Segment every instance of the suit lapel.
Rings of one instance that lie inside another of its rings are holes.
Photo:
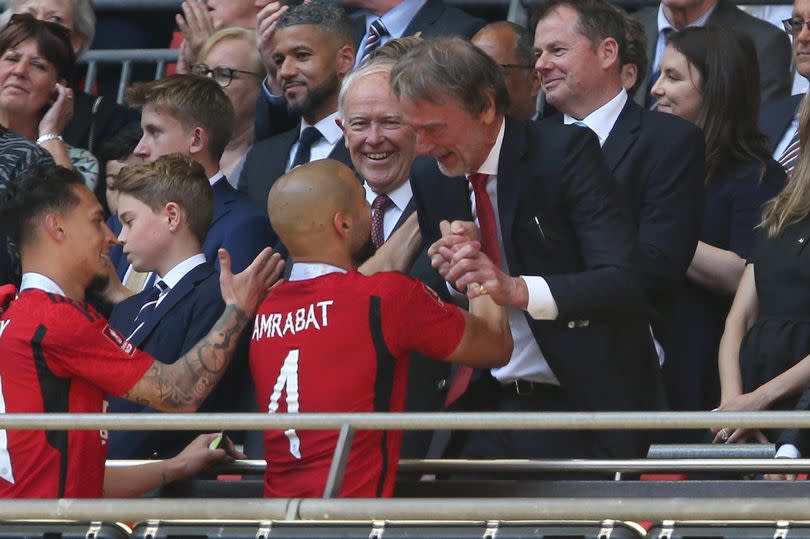
[[[406,207],[401,214],[393,229],[392,233],[399,229],[415,210],[415,202],[412,196]]]
[[[160,303],[149,318],[145,322],[143,327],[135,333],[131,342],[137,347],[145,340],[158,325],[160,321],[176,304],[193,291],[197,283],[206,278],[214,271],[211,265],[204,263],[194,268],[179,281],[176,286],[171,289],[166,296]]]
[[[503,243],[506,250],[507,260],[511,267],[515,267],[511,258],[512,230],[516,218],[519,196],[520,178],[527,178],[531,176],[524,158],[526,147],[525,125],[506,117],[505,133],[499,158],[498,171],[498,183],[497,187],[498,199],[497,203]]]
[[[229,212],[228,206],[234,201],[236,192],[224,176],[213,185],[214,197],[214,211],[211,226]]]
[[[444,10],[443,6],[440,2],[433,0],[427,0],[426,4],[418,11],[404,31],[402,36],[409,36],[415,34],[418,28],[422,34],[430,34],[429,29],[440,16]]]
[[[628,99],[610,132],[602,148],[604,154],[611,171],[613,172],[638,138],[641,125],[641,119],[642,109],[634,102],[630,99]]]

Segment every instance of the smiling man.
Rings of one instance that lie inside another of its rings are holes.
[[[288,111],[293,114],[300,114],[302,119],[295,128],[255,144],[247,155],[238,188],[247,194],[259,208],[266,209],[268,193],[274,182],[293,166],[328,157],[350,165],[351,161],[341,140],[342,132],[336,124],[338,93],[342,79],[354,67],[356,47],[350,22],[340,6],[315,1],[290,8],[279,19],[272,40],[272,61],[276,70],[277,81],[283,92]]]
[[[364,183],[366,200],[372,208],[371,238],[376,247],[380,247],[416,211],[409,179],[413,175],[412,167],[416,153],[414,132],[404,121],[396,99],[390,91],[389,76],[395,61],[391,56],[400,54],[419,43],[419,38],[409,37],[391,41],[376,51],[381,54],[344,78],[339,96],[338,118],[353,165]],[[409,411],[437,411],[442,408],[446,379],[450,373],[450,365],[413,352],[410,357],[405,409]],[[431,267],[424,248],[407,273],[426,284],[442,295],[447,296],[446,288]],[[430,440],[430,432],[404,432],[401,457],[406,458],[425,458]]]
[[[534,43],[537,69],[548,102],[563,114],[544,121],[578,125],[596,133],[615,182],[620,204],[629,210],[641,258],[642,282],[652,309],[651,324],[659,349],[659,359],[665,361],[666,378],[670,386],[671,405],[676,409],[704,409],[703,400],[709,381],[697,374],[704,371],[696,364],[700,354],[682,353],[676,341],[676,299],[683,289],[685,276],[696,250],[702,221],[705,162],[703,136],[695,126],[677,117],[644,109],[635,103],[624,88],[622,60],[627,52],[625,14],[604,0],[553,0],[540,8]]]
[[[595,411],[651,409],[656,392],[656,364],[647,322],[645,298],[637,277],[634,233],[617,199],[609,170],[592,131],[550,122],[520,122],[506,116],[508,95],[499,66],[481,50],[460,39],[425,40],[392,68],[391,84],[407,123],[415,130],[417,153],[432,155],[445,176],[464,174],[468,179],[412,177],[412,184],[422,235],[433,258],[433,266],[461,291],[471,285],[472,297],[484,292],[506,308],[515,348],[509,363],[475,378],[459,369],[450,385],[447,398],[470,410],[511,411]],[[644,437],[636,433],[472,431],[465,436],[460,455],[465,458],[635,458],[647,452]],[[458,237],[440,224],[447,220],[467,220],[467,224],[453,223],[456,231],[478,227],[482,251],[451,252]]]

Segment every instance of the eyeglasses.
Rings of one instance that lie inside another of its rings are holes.
[[[66,27],[57,23],[38,19],[29,13],[22,13],[18,14],[13,14],[9,20],[9,25],[14,25],[27,26],[31,28],[38,26],[42,26],[54,34],[59,38],[70,44],[71,34],[70,30]]]
[[[498,64],[501,68],[506,69],[534,69],[535,66],[532,64]]]
[[[804,26],[807,26],[810,30],[810,21],[806,21],[799,17],[794,17],[782,21],[785,31],[789,34],[795,36],[799,34]]]
[[[211,68],[204,64],[196,64],[191,67],[191,72],[196,75],[203,76],[212,76],[215,81],[222,87],[228,87],[234,78],[241,78],[236,73],[253,76],[259,78],[263,76],[258,73],[219,66],[220,67]]]

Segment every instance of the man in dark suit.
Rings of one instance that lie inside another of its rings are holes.
[[[203,168],[189,157],[176,154],[162,157],[150,164],[133,166],[122,172],[117,181],[122,229],[119,238],[127,257],[138,271],[156,273],[158,277],[155,287],[135,295],[114,306],[109,323],[135,346],[148,352],[163,363],[173,363],[205,336],[222,313],[225,307],[219,288],[219,275],[202,252],[202,240],[207,234],[214,211],[214,194]],[[114,431],[109,434],[109,455],[113,458],[170,458],[177,454],[195,435],[190,432],[140,432]],[[242,400],[240,382],[248,380],[245,356],[237,356],[222,381],[201,407],[200,411],[214,412],[237,411]],[[119,398],[110,400],[109,412],[154,412],[151,408]]]
[[[792,84],[792,75],[790,69],[790,48],[789,41],[783,33],[773,26],[744,12],[729,0],[664,0],[657,8],[651,7],[641,9],[634,14],[645,28],[648,46],[649,69],[643,76],[646,83],[646,91],[639,92],[635,99],[640,105],[653,106],[655,101],[650,96],[650,90],[660,72],[658,67],[666,42],[666,37],[670,32],[680,30],[688,26],[719,26],[739,30],[750,36],[755,44],[759,63],[762,95],[762,103],[789,95]]]
[[[665,361],[670,401],[674,409],[687,409],[694,401],[684,380],[700,371],[675,353],[677,345],[674,341],[675,302],[696,249],[703,215],[703,185],[705,177],[704,139],[700,130],[692,124],[675,116],[643,109],[629,97],[623,85],[622,65],[626,44],[625,18],[620,11],[603,0],[553,0],[541,7],[535,36],[536,66],[545,89],[547,101],[563,114],[546,120],[579,125],[592,131],[597,135],[624,207],[628,210],[637,234],[643,282],[652,309],[651,322],[656,341],[663,349],[660,359]],[[567,53],[558,56],[555,51],[562,47]]]
[[[231,187],[219,167],[219,161],[232,133],[234,117],[232,105],[218,84],[211,78],[192,75],[176,75],[157,81],[136,84],[129,88],[127,95],[129,103],[142,110],[141,126],[144,133],[133,154],[149,163],[170,152],[189,155],[204,167],[214,191],[215,210],[210,229],[203,243],[203,249],[206,259],[218,267],[216,253],[218,248],[223,247],[230,251],[235,272],[244,269],[263,248],[269,245],[277,248],[277,239],[266,216],[258,210],[241,194]],[[119,265],[118,275],[128,286],[133,269],[128,266],[122,273]],[[153,276],[145,279],[141,275],[142,286],[132,286],[137,292],[153,282]]]
[[[311,2],[296,6],[284,12],[279,19],[272,38],[272,61],[277,69],[277,76],[289,113],[301,115],[301,121],[291,130],[256,143],[247,154],[239,182],[239,190],[248,195],[257,207],[266,211],[267,197],[273,183],[293,166],[328,157],[350,165],[350,159],[342,141],[342,133],[336,124],[338,92],[342,79],[354,66],[355,48],[349,19],[340,6],[319,2]]]
[[[388,58],[377,61],[373,60],[348,75],[343,84],[339,104],[339,122],[355,169],[363,181],[367,201],[372,206],[371,237],[375,247],[379,247],[413,215],[415,208],[410,181],[415,153],[415,137],[403,120],[389,86],[389,74],[394,62]],[[410,357],[405,410],[414,412],[442,410],[445,388],[450,369],[448,364],[414,353]],[[425,248],[422,248],[408,271],[409,275],[422,281],[446,298],[448,293],[443,281],[431,267]],[[430,432],[413,431],[404,433],[401,457],[406,458],[425,458],[430,440]]]
[[[406,120],[417,134],[417,152],[433,156],[444,176],[467,175],[468,181],[449,178],[439,181],[411,178],[421,231],[438,272],[471,297],[489,293],[497,303],[507,306],[515,347],[510,363],[469,385],[472,373],[459,369],[449,386],[448,401],[467,392],[469,408],[508,411],[525,410],[568,411],[639,410],[654,408],[660,387],[656,377],[658,369],[648,326],[644,293],[638,277],[635,234],[615,195],[613,180],[591,131],[549,123],[523,123],[504,116],[509,98],[498,66],[480,50],[463,40],[445,38],[425,41],[396,64],[391,74],[393,92],[398,96]],[[465,457],[626,457],[643,455],[647,446],[645,436],[624,432],[481,432],[469,432],[460,454]],[[481,247],[466,240],[478,231]]]
[[[441,0],[404,0],[392,2],[384,0],[347,0],[346,5],[362,9],[352,16],[358,44],[357,66],[359,66],[367,54],[392,39],[418,34],[425,38],[441,36],[456,36],[469,39],[485,25],[485,21],[454,7],[449,6]]]
[[[763,107],[760,113],[760,127],[769,139],[773,156],[789,173],[798,155],[799,145],[799,121],[798,117],[799,105],[805,94],[798,94],[773,101]],[[810,49],[810,32],[804,22],[810,15],[810,3],[806,0],[795,0],[793,8],[793,16],[786,25],[792,36],[792,46],[793,60],[798,74],[806,78],[810,77],[810,60],[806,57]]]
[[[405,0],[390,2],[379,0],[351,0],[345,5],[361,9],[352,15],[351,20],[355,44],[359,46],[355,64],[359,65],[367,53],[395,38],[416,35],[424,37],[457,36],[469,39],[486,24],[484,20],[474,17],[461,10],[447,5],[441,0]],[[272,23],[283,5],[272,2],[260,11],[256,22],[260,33],[260,49],[268,74],[257,107],[255,134],[258,141],[283,131],[290,121],[283,107],[278,106],[284,102],[281,90],[273,85],[276,70],[272,60],[272,38],[275,28]],[[368,48],[369,31],[375,19],[379,19],[385,30],[374,45]]]

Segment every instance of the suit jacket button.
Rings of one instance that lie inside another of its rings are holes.
[[[576,326],[576,325],[575,321],[569,321],[567,325],[568,328],[571,329],[575,328]]]
[[[442,390],[446,387],[447,383],[447,381],[446,379],[442,379],[437,382],[437,388],[438,390]]]

